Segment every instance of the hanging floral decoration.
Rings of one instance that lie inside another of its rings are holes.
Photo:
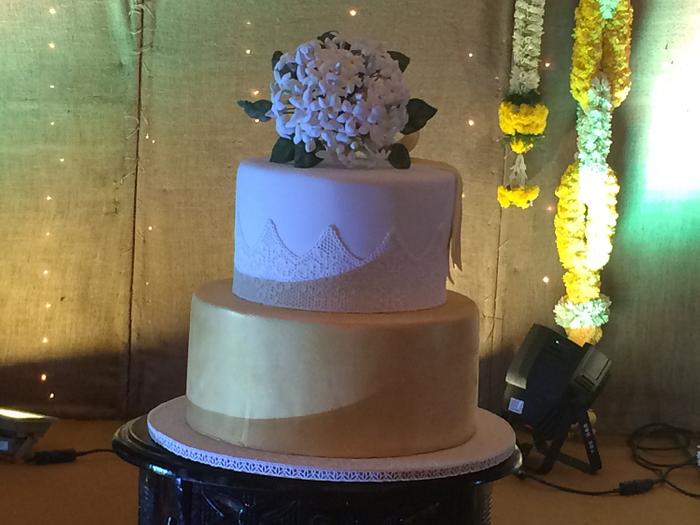
[[[631,39],[632,7],[629,0],[580,0],[576,13],[570,82],[571,92],[578,103],[577,116],[577,159],[566,170],[555,193],[558,198],[557,212],[554,222],[558,254],[565,271],[563,278],[565,293],[554,308],[555,321],[566,330],[568,337],[581,345],[587,343],[596,344],[602,336],[602,327],[608,320],[611,300],[600,292],[600,272],[609,260],[617,218],[616,204],[619,187],[615,172],[608,166],[607,161],[612,141],[611,134],[612,111],[624,101],[630,89],[630,73],[629,62]]]
[[[572,67],[570,77],[571,94],[585,110],[588,106],[588,94],[592,81],[602,71],[610,82],[614,109],[625,100],[631,86],[630,55],[633,11],[630,0],[580,0],[575,16],[574,43],[572,54]]]
[[[507,188],[504,186],[499,186],[497,197],[499,203],[504,209],[512,205],[522,209],[526,209],[530,207],[539,194],[539,187],[535,185],[536,186],[516,186],[511,188]]]
[[[499,204],[505,208],[512,205],[525,209],[530,207],[539,194],[539,186],[528,184],[524,155],[533,148],[537,139],[543,135],[547,124],[548,108],[539,102],[540,96],[538,89],[540,80],[539,71],[540,54],[544,20],[545,0],[515,0],[514,23],[512,42],[512,63],[508,94],[499,107],[499,125],[502,132],[506,135],[511,149],[516,156],[514,163],[509,172],[506,184],[499,186],[497,196]]]

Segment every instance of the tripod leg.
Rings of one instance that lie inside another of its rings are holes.
[[[600,456],[596,438],[589,418],[587,410],[581,410],[578,415],[578,421],[588,460],[589,466],[589,471],[592,473],[602,469],[602,461]]]
[[[559,457],[561,449],[566,438],[566,432],[562,432],[559,436],[552,440],[548,447],[546,445],[541,448],[538,444],[537,448],[546,455],[545,456],[540,466],[537,470],[538,473],[545,474],[550,472],[555,462]]]

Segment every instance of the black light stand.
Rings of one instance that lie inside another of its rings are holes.
[[[597,440],[593,431],[588,412],[585,408],[568,410],[570,417],[561,419],[562,423],[553,438],[548,439],[533,429],[532,434],[534,443],[518,443],[524,456],[523,467],[541,474],[550,472],[556,460],[587,473],[592,474],[601,469],[602,463],[597,444]],[[577,422],[586,453],[587,461],[583,460],[560,451],[568,436],[570,427]],[[535,461],[535,451],[543,456],[539,464]]]
[[[550,472],[556,460],[587,473],[593,473],[601,469],[602,463],[596,440],[588,414],[588,409],[602,389],[608,377],[611,361],[603,354],[590,345],[580,346],[554,331],[543,326],[534,324],[515,356],[507,373],[503,416],[516,430],[526,430],[532,434],[533,443],[518,443],[524,455],[523,467],[541,473]],[[587,461],[565,454],[561,450],[571,428],[577,423],[585,448]],[[543,456],[538,463],[534,458],[538,455]]]

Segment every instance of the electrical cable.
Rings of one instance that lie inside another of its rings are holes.
[[[697,457],[691,451],[693,441],[698,439],[698,434],[686,429],[663,423],[655,422],[643,426],[634,431],[628,439],[628,444],[632,452],[633,460],[642,467],[655,473],[662,482],[680,493],[691,498],[700,499],[700,493],[693,492],[681,487],[669,479],[669,475],[676,470],[687,467],[693,467],[700,468]],[[677,452],[685,456],[684,461],[670,462],[660,462],[649,457],[652,453]],[[663,442],[675,442],[671,445],[652,444],[655,440]]]
[[[613,489],[598,491],[589,491],[561,485],[548,481],[543,478],[530,473],[524,470],[520,469],[513,474],[520,479],[529,479],[560,491],[579,495],[596,496],[600,496],[618,494],[620,489]]]
[[[96,448],[98,449],[93,449],[84,451],[80,451],[76,452],[77,457],[98,453],[114,453],[116,452],[112,449],[102,448]]]
[[[592,496],[600,496],[613,495],[630,496],[649,492],[655,485],[667,485],[681,494],[693,498],[700,498],[700,494],[688,490],[669,480],[669,475],[676,470],[690,466],[700,468],[700,455],[692,454],[693,441],[698,440],[699,435],[686,429],[663,423],[650,423],[635,430],[628,438],[627,443],[630,448],[634,462],[655,474],[655,478],[621,481],[617,488],[598,491],[589,491],[557,484],[529,472],[521,468],[513,474],[521,480],[529,479],[560,491],[579,495]],[[654,454],[676,452],[685,456],[684,461],[664,462],[650,456]],[[674,442],[670,445],[663,443]]]
[[[78,451],[75,449],[62,449],[56,450],[38,451],[34,453],[28,462],[37,465],[43,465],[65,463],[73,462],[79,457],[91,454],[100,453],[114,453],[113,449],[99,448],[82,451]]]

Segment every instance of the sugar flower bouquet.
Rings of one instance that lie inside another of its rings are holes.
[[[271,86],[271,100],[238,101],[248,116],[266,122],[274,117],[279,138],[273,148],[270,161],[280,163],[294,162],[295,167],[311,167],[326,159],[348,166],[376,166],[386,161],[396,168],[404,169],[411,166],[408,145],[416,140],[401,141],[401,136],[416,133],[438,111],[422,100],[410,97],[403,75],[410,59],[399,52],[387,51],[377,43],[341,37],[335,32],[327,32],[316,39],[299,45],[293,53],[275,52],[272,57],[273,79]]]

